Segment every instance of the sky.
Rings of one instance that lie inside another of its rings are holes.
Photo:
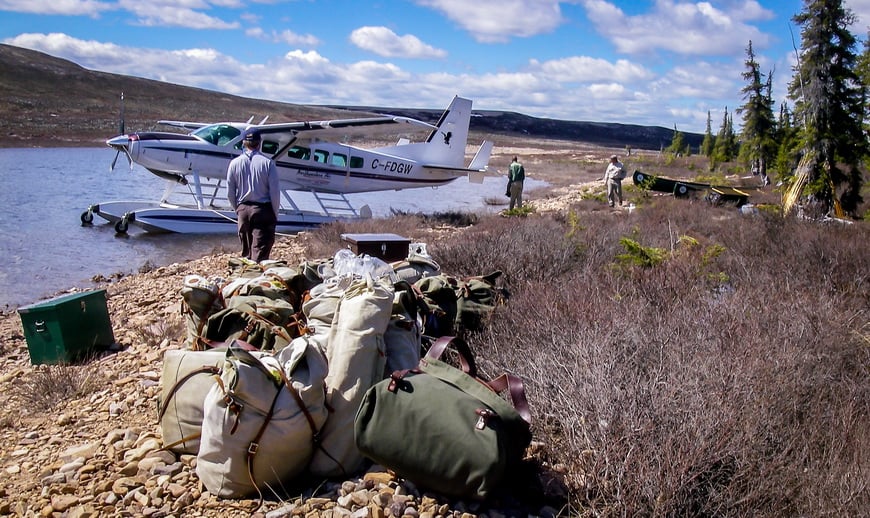
[[[0,42],[68,59],[88,69],[153,79],[248,97],[300,104],[327,104],[414,108],[445,108],[455,94],[474,100],[474,109],[512,111],[544,118],[675,127],[684,132],[704,133],[709,112],[715,134],[726,110],[731,114],[745,102],[741,93],[749,41],[764,74],[772,73],[774,102],[787,102],[786,94],[800,44],[800,29],[791,19],[804,8],[802,0],[617,1],[593,0],[119,0],[0,0]],[[870,28],[870,0],[845,0],[845,5],[857,16],[851,32],[862,41]]]

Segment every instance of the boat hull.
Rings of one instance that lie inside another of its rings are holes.
[[[749,194],[736,188],[727,186],[719,186],[702,183],[678,180],[647,174],[640,171],[635,171],[632,176],[633,183],[645,189],[672,194],[676,197],[688,197],[694,195],[704,195],[707,200],[716,205],[727,203],[734,204],[739,207],[748,202]]]

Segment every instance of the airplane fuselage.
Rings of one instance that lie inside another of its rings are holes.
[[[381,152],[376,149],[364,149],[333,142],[315,142],[300,146],[293,146],[276,160],[282,190],[313,190],[338,193],[353,193],[414,188],[443,185],[467,173],[453,168],[426,167],[413,160]],[[115,138],[126,145],[131,159],[157,175],[167,178],[177,176],[179,180],[195,173],[201,177],[221,180],[225,179],[229,162],[242,152],[238,138],[224,145],[216,145],[192,135],[163,132],[142,132]],[[270,146],[267,137],[261,150],[266,156],[274,157],[277,144]]]

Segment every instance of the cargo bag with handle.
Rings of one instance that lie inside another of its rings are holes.
[[[286,346],[292,339],[300,335],[303,327],[291,304],[284,299],[270,299],[264,296],[252,295],[243,296],[239,295],[228,300],[226,308],[211,315],[208,320],[201,342],[228,342],[234,340],[242,340],[262,350],[279,350]]]
[[[326,419],[324,382],[327,370],[325,357],[304,337],[299,337],[275,355],[267,355],[259,359],[246,350],[235,347],[228,348],[220,377],[205,397],[201,442],[197,457],[196,474],[213,495],[225,498],[240,498],[257,494],[263,499],[263,493],[279,491],[308,466],[315,447],[315,439]]]
[[[495,308],[505,297],[504,289],[497,287],[497,279],[502,275],[501,271],[497,270],[487,275],[470,277],[461,282],[456,290],[457,294],[455,329],[458,333],[469,331],[477,331],[482,329],[488,321]]]
[[[176,453],[196,454],[199,448],[204,398],[215,382],[214,376],[218,374],[226,356],[226,350],[217,350],[205,351],[169,349],[164,354],[161,381],[162,390],[158,405],[158,420],[162,435],[164,447]]]
[[[363,466],[365,459],[354,444],[353,425],[357,409],[367,390],[373,385],[383,379],[385,364],[385,350],[384,335],[389,323],[393,304],[394,294],[392,285],[384,280],[374,280],[370,275],[363,278],[355,277],[338,302],[328,339],[327,356],[329,372],[325,380],[330,415],[322,430],[319,448],[315,452],[308,470],[314,475],[322,477],[334,477],[350,475]]]
[[[355,441],[360,451],[367,457],[418,485],[447,495],[483,499],[489,496],[518,469],[531,438],[529,414],[521,380],[506,373],[489,382],[476,378],[473,360],[465,343],[451,337],[441,337],[429,350],[416,369],[396,372],[369,390],[358,410],[354,424]],[[437,359],[448,344],[460,350],[463,368],[459,369]],[[502,391],[510,396],[511,403],[501,396]]]
[[[207,393],[216,382],[215,376],[219,375],[226,357],[226,347],[204,350],[169,349],[164,353],[161,380],[161,392],[158,402],[158,420],[165,449],[181,454],[197,454],[199,447],[204,401]],[[253,349],[249,344],[237,341],[232,343],[244,348]],[[254,355],[259,357],[268,353],[255,350]]]

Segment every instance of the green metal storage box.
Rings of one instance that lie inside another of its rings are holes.
[[[85,292],[68,294],[30,305],[18,308],[32,364],[54,364],[71,363],[83,358],[91,352],[114,344],[114,337],[108,312],[106,290],[101,289]]]

